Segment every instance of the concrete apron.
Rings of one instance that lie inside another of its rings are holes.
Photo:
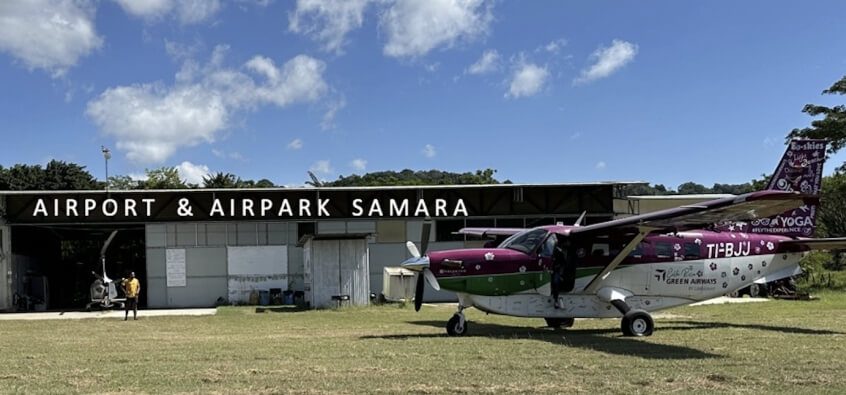
[[[110,318],[118,318],[123,319],[125,315],[124,310],[113,310],[111,311],[103,311],[81,312],[74,311],[70,312],[44,312],[12,313],[0,314],[0,321],[5,320],[39,320],[62,319]],[[160,316],[208,316],[216,314],[216,309],[212,308],[201,308],[197,309],[173,309],[151,310],[138,310],[138,319],[149,317]],[[133,314],[130,312],[130,320]]]

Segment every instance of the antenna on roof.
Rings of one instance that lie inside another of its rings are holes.
[[[309,171],[307,171],[308,174],[312,181],[307,181],[306,184],[311,185],[314,187],[322,187],[323,183],[317,178],[313,172]]]

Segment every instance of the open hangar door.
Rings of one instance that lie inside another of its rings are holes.
[[[90,289],[97,276],[103,276],[103,265],[99,256],[105,242],[113,231],[118,230],[105,252],[105,265],[106,275],[116,282],[134,272],[144,288],[146,281],[145,237],[143,226],[104,226],[95,228],[74,226],[29,226],[20,225],[11,227],[12,276],[11,285],[13,304],[10,311],[83,310],[91,301]],[[138,304],[146,307],[146,297],[143,290]]]

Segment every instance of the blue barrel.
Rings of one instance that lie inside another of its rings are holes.
[[[259,304],[265,306],[270,304],[270,294],[268,290],[259,290]]]

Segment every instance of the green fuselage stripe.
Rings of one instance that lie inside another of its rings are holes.
[[[438,278],[438,282],[444,290],[488,296],[502,296],[534,289],[544,286],[551,281],[551,273],[544,271],[537,272],[506,273],[494,274],[470,275]],[[597,275],[604,267],[586,267],[577,269],[576,277],[579,278]],[[624,267],[620,265],[617,269]]]

